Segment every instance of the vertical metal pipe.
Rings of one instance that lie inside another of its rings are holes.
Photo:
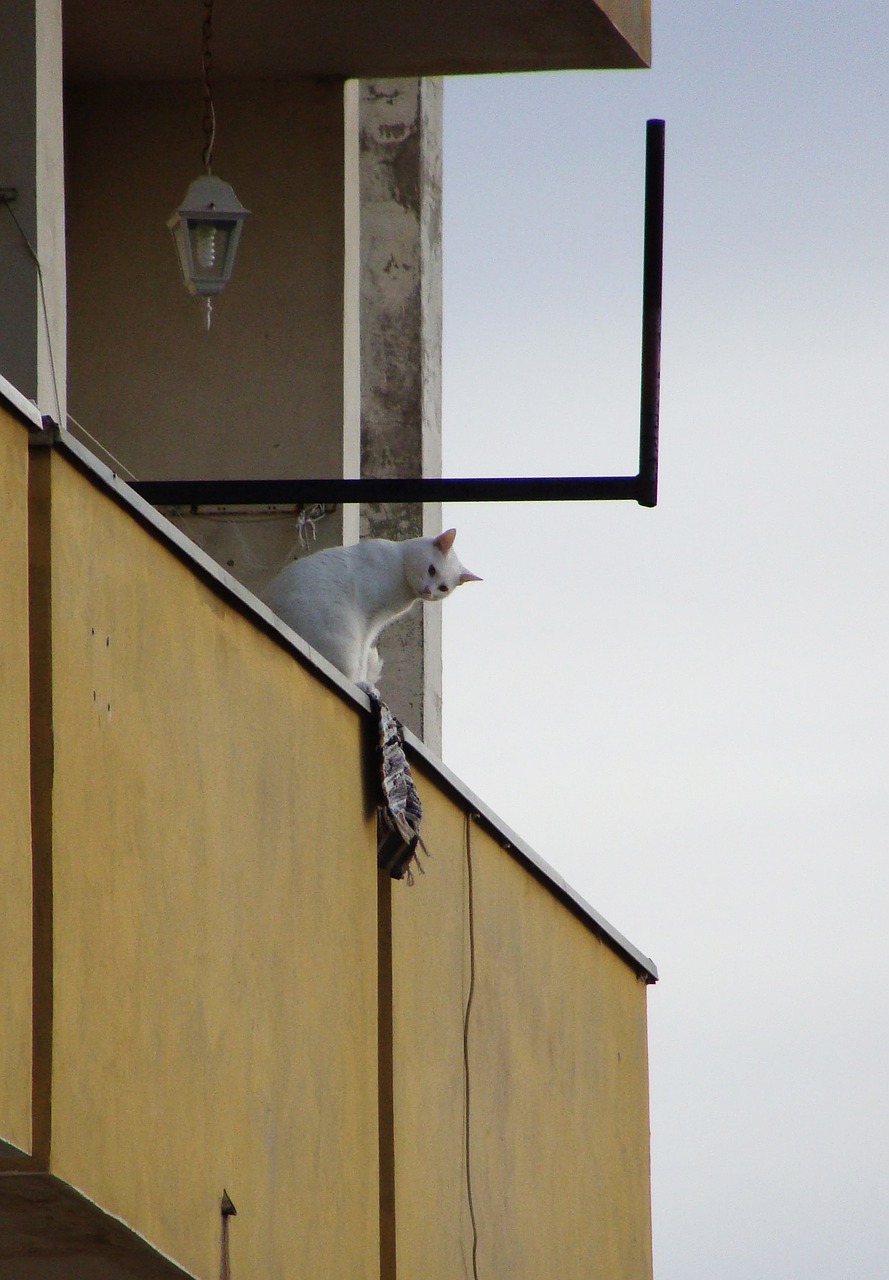
[[[660,365],[663,253],[665,124],[663,120],[653,119],[647,122],[644,236],[642,344],[640,407],[640,444],[637,500],[640,505],[654,507],[657,502]]]

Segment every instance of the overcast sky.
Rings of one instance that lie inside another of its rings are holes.
[[[628,503],[450,507],[460,558],[486,581],[463,591],[445,609],[445,761],[661,970],[649,1000],[656,1280],[884,1280],[889,1273],[889,1020],[884,969],[889,903],[889,652],[887,372],[889,368],[889,17],[877,2],[715,4],[710,0],[655,0],[652,71],[453,79],[446,82],[445,223],[445,474],[634,474],[637,448],[644,129],[650,115],[668,122],[660,504],[653,512]]]

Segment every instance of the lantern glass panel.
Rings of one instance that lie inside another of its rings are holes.
[[[188,234],[191,246],[191,256],[195,281],[206,281],[223,282],[226,278],[226,267],[228,263],[228,247],[234,224],[231,220],[188,219]]]

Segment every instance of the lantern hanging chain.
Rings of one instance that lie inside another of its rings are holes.
[[[212,157],[216,127],[215,107],[213,97],[213,65],[211,48],[213,9],[214,0],[204,0],[205,15],[202,30],[202,65],[204,100],[204,113],[203,122],[204,146],[202,154],[202,161],[208,175],[211,174]]]

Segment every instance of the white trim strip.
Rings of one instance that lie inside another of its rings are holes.
[[[43,418],[37,406],[29,400],[11,383],[0,374],[0,395],[14,412],[27,420],[29,424],[43,431]]]

